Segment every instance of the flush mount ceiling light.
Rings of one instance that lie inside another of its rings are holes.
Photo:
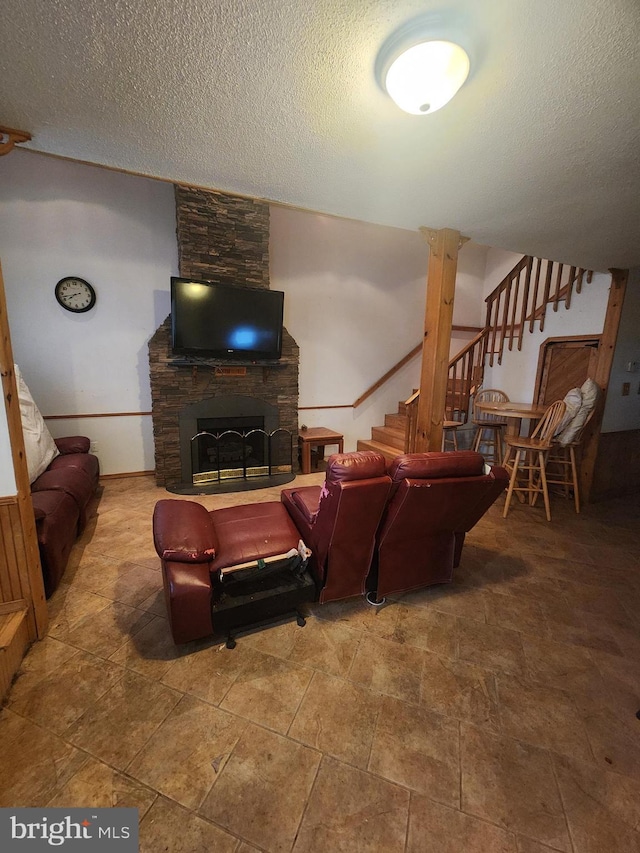
[[[445,36],[446,28],[434,25],[432,20],[426,22],[422,19],[407,24],[399,30],[383,45],[376,63],[376,74],[379,84],[402,110],[411,114],[423,115],[435,112],[451,100],[469,76],[470,62],[468,52],[461,46]]]

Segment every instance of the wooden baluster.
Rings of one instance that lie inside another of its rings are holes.
[[[533,257],[529,256],[527,260],[525,280],[521,309],[521,318],[519,326],[518,341],[518,350],[522,350],[522,342],[524,330],[526,323],[530,289],[533,264]]]
[[[536,317],[538,294],[539,293],[540,277],[542,265],[542,259],[537,258],[535,279],[533,295],[531,302],[531,306],[528,310],[530,311],[530,316],[529,331],[533,332]]]
[[[582,284],[585,271],[583,268],[580,268],[578,274],[576,284],[576,293],[580,295],[582,288]]]
[[[539,330],[543,332],[546,313],[546,310],[550,297],[551,282],[553,270],[553,262],[547,260],[547,266],[542,304],[538,310],[541,310]]]
[[[569,277],[565,298],[565,308],[568,310],[570,307],[573,287],[575,279],[576,267],[572,266],[570,269]]]
[[[512,279],[509,280],[505,293],[505,299],[503,307],[503,318],[501,327],[499,347],[498,358],[498,364],[502,364],[502,357],[506,335],[510,303]]]
[[[513,295],[511,313],[511,319],[508,326],[509,338],[508,348],[510,352],[512,349],[514,335],[516,324],[516,316],[518,305],[520,289],[521,270],[518,273],[514,278]]]
[[[559,262],[556,280],[554,299],[553,310],[557,312],[560,297],[561,287],[561,281],[564,264],[560,263]]]

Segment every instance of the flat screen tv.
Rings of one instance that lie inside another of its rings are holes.
[[[257,361],[278,360],[281,355],[284,292],[254,288],[171,277],[171,332],[173,353],[219,359]]]

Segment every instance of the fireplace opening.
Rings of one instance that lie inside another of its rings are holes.
[[[287,429],[280,426],[278,407],[260,398],[243,395],[221,395],[203,399],[183,407],[178,414],[181,480],[177,483],[167,483],[167,489],[178,494],[209,494],[240,491],[277,486],[292,480],[295,475],[293,465],[294,435],[289,424]]]
[[[264,418],[245,417],[232,419],[224,418],[205,418],[197,420],[198,432],[191,438],[192,460],[192,480],[194,485],[211,484],[231,480],[265,477],[282,474],[292,474],[292,447],[291,434],[288,430],[278,429],[270,433],[263,428]]]
[[[251,416],[232,418],[197,418],[197,433],[192,442],[192,468],[194,484],[248,476],[268,476],[268,436],[264,430],[264,418]]]

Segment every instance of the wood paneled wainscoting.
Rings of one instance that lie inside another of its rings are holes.
[[[640,429],[616,432],[602,433],[599,437],[598,450],[594,473],[594,477],[591,495],[591,501],[598,501],[626,495],[640,491]]]

